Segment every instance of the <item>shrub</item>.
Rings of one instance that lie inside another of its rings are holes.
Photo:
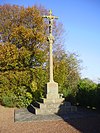
[[[76,97],[77,101],[81,106],[85,106],[96,107],[96,101],[97,103],[96,97],[97,93],[96,95],[97,84],[92,81],[88,79],[82,79],[79,81],[78,88],[78,89]]]
[[[2,105],[9,107],[15,107],[16,105],[16,95],[12,92],[8,92],[10,93],[4,94],[2,96]]]

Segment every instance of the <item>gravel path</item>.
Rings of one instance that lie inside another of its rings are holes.
[[[12,108],[6,108],[2,106],[0,106],[0,133],[100,133],[100,115],[98,115],[98,117],[83,118],[77,119],[73,119],[65,121],[64,120],[48,121],[32,122],[14,122],[14,109]]]

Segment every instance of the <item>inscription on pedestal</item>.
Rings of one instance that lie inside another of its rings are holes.
[[[46,88],[46,94],[51,93],[52,93],[55,94],[53,93],[58,94],[58,83],[54,82],[48,82]]]

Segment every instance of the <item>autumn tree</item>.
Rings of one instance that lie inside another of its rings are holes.
[[[48,48],[49,48],[47,39],[48,33],[48,22],[42,18],[42,15],[47,14],[49,14],[47,10],[41,6],[34,6],[25,8],[25,7],[13,5],[14,6],[8,5],[2,5],[4,6],[0,6],[0,32],[2,37],[2,41],[0,44],[0,90],[1,92],[0,99],[3,104],[13,106],[26,106],[33,100],[37,100],[37,99],[42,97],[43,95],[43,89],[48,80],[48,52],[49,52]],[[53,34],[55,38],[55,42],[53,46],[54,47],[53,51],[54,55],[54,78],[59,84],[59,92],[64,94],[65,97],[72,93],[75,94],[76,92],[76,85],[78,81],[79,77],[79,63],[75,55],[70,53],[66,53],[62,46],[62,42],[63,28],[62,24],[55,22],[54,21]]]

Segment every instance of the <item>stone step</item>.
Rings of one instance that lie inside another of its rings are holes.
[[[41,109],[35,108],[35,114],[38,115],[43,115],[54,114],[58,112],[58,108],[53,108],[45,109]]]
[[[63,104],[57,103],[43,103],[35,102],[35,104],[31,104],[31,105],[33,109],[34,114],[38,115],[42,114],[41,115],[43,114],[44,115],[57,113],[55,114],[67,114],[69,112],[76,112],[77,111],[77,107],[75,106],[71,106],[70,102],[62,103]]]
[[[41,102],[44,103],[63,103],[64,102],[64,98],[62,98],[50,99],[43,98],[42,100],[41,98]]]
[[[38,108],[44,109],[55,108],[59,108],[61,105],[62,104],[64,103],[43,103],[35,102],[34,106]]]
[[[33,109],[34,114],[39,115],[43,115],[56,114],[67,114],[69,112],[76,112],[77,111],[77,107],[75,106],[66,106],[66,107],[62,105],[62,107],[61,105],[59,109],[59,107],[53,108],[45,108],[47,109],[43,108],[39,108],[35,107],[32,105],[31,105]]]
[[[34,114],[39,115],[44,115],[53,114],[57,112],[58,108],[55,108],[51,109],[53,108],[49,109],[41,109],[36,107],[32,105],[31,106],[33,109]]]
[[[36,101],[33,105],[38,108],[53,108],[60,107],[62,105],[66,107],[67,106],[71,106],[71,103],[69,102],[64,102],[60,103],[62,102],[58,103],[47,103],[49,102],[45,103],[41,103]]]

